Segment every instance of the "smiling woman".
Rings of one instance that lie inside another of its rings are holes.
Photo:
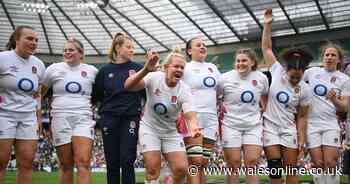
[[[214,64],[205,62],[208,54],[206,45],[201,37],[195,37],[186,42],[186,54],[191,60],[186,66],[183,81],[191,87],[191,92],[196,98],[193,99],[193,105],[198,117],[199,125],[203,130],[203,137],[197,137],[195,138],[184,136],[188,157],[188,159],[191,165],[196,165],[200,168],[206,167],[208,165],[209,159],[212,155],[214,146],[216,141],[216,135],[218,131],[218,121],[216,103],[217,94],[216,93],[218,80],[220,75],[220,73]],[[195,176],[188,175],[188,181],[190,184],[199,182],[204,183],[206,179],[201,169],[199,174]]]
[[[220,77],[218,87],[218,94],[223,96],[223,107],[225,108],[226,112],[223,120],[222,133],[223,148],[225,160],[227,162],[227,166],[233,169],[237,169],[240,168],[241,162],[241,151],[244,151],[244,164],[246,168],[253,168],[258,165],[260,156],[262,151],[262,131],[263,127],[261,119],[261,113],[265,107],[259,105],[264,103],[260,103],[261,99],[265,99],[268,93],[269,86],[267,77],[261,72],[256,70],[257,66],[256,55],[252,49],[240,49],[236,51],[235,64],[235,69],[225,73]],[[259,177],[257,176],[247,175],[247,183],[259,183]],[[238,182],[238,175],[231,175],[226,177],[229,184]]]
[[[171,167],[173,180],[175,184],[183,183],[187,170],[188,166],[184,143],[181,135],[177,132],[176,125],[177,116],[183,111],[185,119],[189,124],[192,137],[199,137],[201,134],[192,102],[192,98],[189,87],[181,80],[184,70],[186,64],[184,56],[179,53],[178,49],[169,54],[165,60],[164,68],[164,72],[160,71],[154,72],[159,59],[158,52],[148,52],[148,60],[142,69],[134,75],[130,76],[125,83],[125,87],[130,90],[135,90],[146,89],[147,98],[144,115],[141,120],[140,127],[140,143],[145,161],[146,171],[145,183],[150,184],[154,184],[159,183],[159,177],[161,165],[161,154],[164,154]]]
[[[255,71],[257,68],[257,60],[255,52],[251,49],[240,49],[236,51],[236,57],[235,68],[239,74],[240,73],[241,75],[245,75],[249,74],[250,71]]]
[[[84,49],[83,45],[79,40],[72,38],[68,40],[67,39],[63,52],[63,57],[65,62],[70,65],[73,66],[79,65],[83,60],[84,58]]]
[[[98,70],[94,66],[83,63],[84,48],[81,42],[73,38],[66,41],[63,51],[63,62],[50,65],[46,70],[43,82],[43,95],[47,89],[52,87],[53,91],[53,100],[51,104],[51,109],[50,113],[52,117],[51,124],[53,142],[56,147],[60,165],[60,183],[69,184],[73,183],[73,169],[75,164],[77,168],[77,183],[91,183],[90,172],[90,162],[92,154],[92,144],[94,137],[94,130],[95,122],[92,118],[92,111],[90,102],[93,84]]]
[[[32,55],[37,47],[37,35],[33,28],[28,26],[19,26],[14,31],[7,45],[8,51],[0,52],[0,141],[0,183],[3,183],[5,171],[11,154],[12,145],[14,145],[17,162],[18,175],[17,176],[17,183],[32,183],[32,166],[37,146],[37,142],[40,131],[41,124],[39,114],[40,110],[40,83],[43,78],[45,67],[41,60]]]
[[[273,18],[272,9],[266,9],[264,16],[264,28],[262,38],[262,49],[265,62],[268,64],[272,77],[271,87],[269,91],[266,112],[264,112],[263,127],[263,136],[264,150],[266,154],[269,169],[274,169],[284,167],[297,167],[297,160],[304,156],[304,151],[306,139],[307,120],[308,116],[309,108],[311,104],[312,93],[308,85],[302,80],[304,72],[306,68],[312,59],[311,55],[307,52],[301,49],[289,49],[282,55],[285,62],[285,66],[283,66],[277,61],[272,48],[271,34]],[[286,177],[287,183],[298,183],[298,176],[294,173],[291,173]],[[270,174],[270,181],[274,183],[281,183],[282,174]]]

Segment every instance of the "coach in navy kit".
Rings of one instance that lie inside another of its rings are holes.
[[[100,121],[100,126],[102,130],[105,156],[107,163],[107,176],[108,184],[115,184],[120,183],[120,168],[122,168],[122,184],[134,184],[135,182],[134,162],[136,158],[139,120],[140,120],[141,106],[141,101],[144,91],[134,92],[130,92],[124,89],[124,83],[127,78],[142,68],[142,65],[131,61],[134,53],[134,48],[132,40],[122,33],[119,33],[114,36],[109,57],[111,62],[102,68],[97,75],[93,91],[92,104],[100,103],[99,109],[99,113],[101,117]]]

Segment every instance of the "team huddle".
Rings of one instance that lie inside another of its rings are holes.
[[[109,184],[119,183],[130,184],[135,183],[135,172],[133,167],[139,142],[145,165],[145,184],[159,184],[162,155],[169,164],[171,170],[173,183],[206,183],[203,168],[207,167],[218,137],[221,138],[226,167],[237,169],[242,167],[242,155],[245,169],[258,167],[263,150],[267,158],[268,168],[296,168],[298,161],[308,152],[311,157],[312,166],[323,170],[336,169],[341,143],[339,115],[349,110],[350,78],[339,70],[344,56],[341,48],[335,44],[328,44],[322,49],[321,56],[323,67],[307,67],[314,57],[303,48],[294,48],[284,51],[279,59],[274,55],[271,38],[272,10],[268,9],[265,13],[261,47],[265,64],[271,74],[271,82],[265,74],[258,70],[258,62],[254,49],[240,49],[235,51],[233,70],[221,74],[215,64],[205,62],[208,52],[203,40],[199,37],[192,38],[186,43],[185,56],[179,48],[174,49],[161,63],[159,54],[151,49],[147,54],[147,61],[143,66],[132,60],[134,53],[133,41],[126,35],[119,33],[114,36],[109,55],[110,62],[98,71],[94,66],[84,63],[84,48],[82,43],[75,39],[66,40],[63,51],[63,62],[53,64],[46,68],[42,61],[33,55],[38,43],[37,33],[29,26],[19,26],[12,35],[7,46],[8,50],[0,53],[0,184],[4,183],[5,172],[10,158],[12,146],[14,146],[17,162],[17,183],[32,183],[32,165],[37,146],[38,135],[44,132],[41,126],[41,100],[50,88],[52,92],[50,99],[51,132],[44,134],[51,137],[57,152],[60,174],[58,183],[65,184],[73,183],[73,170],[77,169],[77,184],[91,183],[90,161],[92,156],[95,122],[92,117],[93,109],[98,107],[107,167],[107,180]],[[339,183],[338,176],[325,173],[314,178],[317,183]],[[282,183],[282,174],[277,173],[269,175],[270,183]],[[291,173],[286,176],[286,183],[298,183],[298,175]],[[245,183],[259,183],[259,176],[246,175]],[[239,175],[228,175],[225,181],[229,183],[239,183]],[[198,175],[187,174],[190,165],[198,167]],[[345,169],[344,175],[350,171]]]

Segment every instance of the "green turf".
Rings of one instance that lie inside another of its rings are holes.
[[[57,184],[58,178],[58,172],[49,173],[45,172],[34,172],[33,177],[33,184]],[[106,183],[106,178],[105,173],[93,173],[92,182],[98,184],[102,184]],[[15,184],[16,172],[8,172],[5,177],[5,184]]]
[[[45,172],[34,172],[33,177],[33,184],[57,184],[58,178],[58,172],[49,173]],[[95,184],[105,184],[106,182],[106,173],[93,173],[92,176],[92,183]],[[15,184],[16,172],[7,172],[5,178],[5,184]],[[224,176],[209,176],[208,179],[208,183],[223,183],[224,181]],[[300,182],[312,182],[312,177],[310,176],[301,176],[299,179]],[[136,179],[138,183],[143,183],[144,179],[144,173],[137,173]],[[261,182],[265,183],[269,180],[267,176],[262,176],[261,178]],[[346,184],[346,180],[345,177],[342,177],[342,182],[340,182]],[[244,181],[244,177],[240,177],[240,181],[242,182]]]
[[[49,173],[45,172],[34,172],[33,177],[33,184],[57,184],[58,178],[58,172]],[[102,184],[107,183],[106,180],[106,173],[93,173],[92,176],[92,183],[95,184]],[[5,184],[15,184],[16,172],[7,172],[5,178]],[[144,180],[144,173],[139,173],[136,175],[136,179],[138,183],[142,183]]]

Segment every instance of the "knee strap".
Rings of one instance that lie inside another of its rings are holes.
[[[203,148],[203,156],[204,158],[209,160],[211,158],[213,151],[212,149],[207,148]]]
[[[188,157],[199,157],[203,156],[203,147],[200,145],[190,145],[186,147],[186,149]]]
[[[281,168],[283,168],[282,162],[281,158],[277,159],[272,159],[268,160],[268,164],[269,172],[270,172],[269,177],[273,179],[280,179],[282,177]]]

